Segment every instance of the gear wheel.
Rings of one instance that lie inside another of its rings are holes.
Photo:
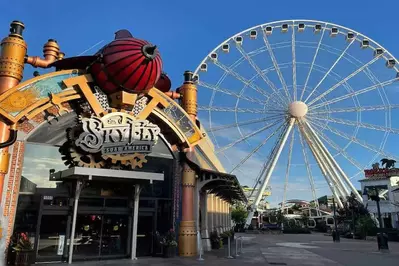
[[[133,159],[129,160],[127,163],[127,165],[130,165],[132,169],[137,168],[135,167],[141,168],[143,167],[143,163],[146,163],[147,161],[146,157],[145,159],[145,154],[135,153],[132,155]]]
[[[101,157],[101,155],[97,154],[82,154],[77,151],[74,147],[70,147],[69,149],[71,162],[72,161],[73,162],[75,166],[91,168],[101,168],[105,166],[105,162]]]

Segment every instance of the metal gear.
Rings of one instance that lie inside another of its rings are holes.
[[[70,147],[69,150],[70,154],[70,158],[74,165],[81,167],[94,168],[101,168],[105,166],[105,162],[101,157],[96,155],[97,154],[82,154],[77,151],[74,147]]]
[[[133,168],[131,169],[137,168],[135,167],[141,168],[143,167],[143,163],[146,163],[147,161],[146,157],[145,159],[145,154],[135,153],[131,156],[133,156],[133,159],[129,160],[127,163],[127,165],[129,165]]]

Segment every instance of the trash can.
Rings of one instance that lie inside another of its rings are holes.
[[[388,235],[385,233],[378,233],[377,235],[378,249],[381,250],[389,250],[388,241]]]
[[[340,242],[340,239],[339,232],[338,232],[334,230],[332,230],[332,237],[334,242]]]

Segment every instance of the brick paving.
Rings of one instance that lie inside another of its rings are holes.
[[[227,259],[227,249],[215,250],[204,253],[204,261],[198,261],[197,258],[140,258],[136,261],[126,260],[79,262],[74,263],[75,266],[105,266],[109,265],[122,266],[132,265],[133,266],[161,266],[184,265],[234,266],[251,265],[277,265],[300,266],[365,266],[372,265],[397,266],[399,259],[399,243],[395,242],[390,242],[390,251],[387,255],[377,251],[377,245],[375,241],[369,241],[342,239],[340,243],[334,243],[330,237],[319,234],[303,235],[270,235],[266,234],[256,235],[243,235],[243,247],[242,254],[236,258],[235,253],[235,246],[232,247],[232,251],[233,259]]]

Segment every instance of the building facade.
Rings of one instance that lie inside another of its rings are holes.
[[[363,193],[363,203],[372,214],[377,218],[377,207],[376,202],[370,199],[368,195],[366,195],[365,191],[371,191],[375,188],[377,188],[380,201],[379,203],[381,212],[382,219],[382,223],[381,227],[386,228],[399,228],[399,204],[397,204],[395,191],[398,187],[399,177],[398,173],[399,173],[398,169],[386,169],[376,168],[378,169],[365,170],[365,179],[360,180],[361,185],[361,189]]]
[[[92,56],[65,58],[56,41],[50,40],[44,44],[44,58],[28,56],[26,43],[23,37],[24,23],[13,21],[9,35],[1,42],[0,67],[0,152],[1,245],[7,249],[11,240],[20,233],[27,233],[34,246],[35,261],[64,261],[70,263],[81,258],[101,259],[157,255],[161,253],[158,236],[172,229],[176,231],[178,238],[178,255],[183,256],[197,256],[198,231],[206,246],[209,241],[209,231],[216,228],[221,232],[231,227],[229,216],[231,202],[246,199],[235,176],[226,174],[215,154],[211,143],[196,116],[197,92],[192,73],[187,71],[178,92],[172,92],[162,69],[161,59],[155,47],[145,41],[136,39],[126,30],[117,32],[114,40]],[[25,63],[40,68],[55,68],[54,72],[42,75],[36,73],[34,78],[22,82]]]

